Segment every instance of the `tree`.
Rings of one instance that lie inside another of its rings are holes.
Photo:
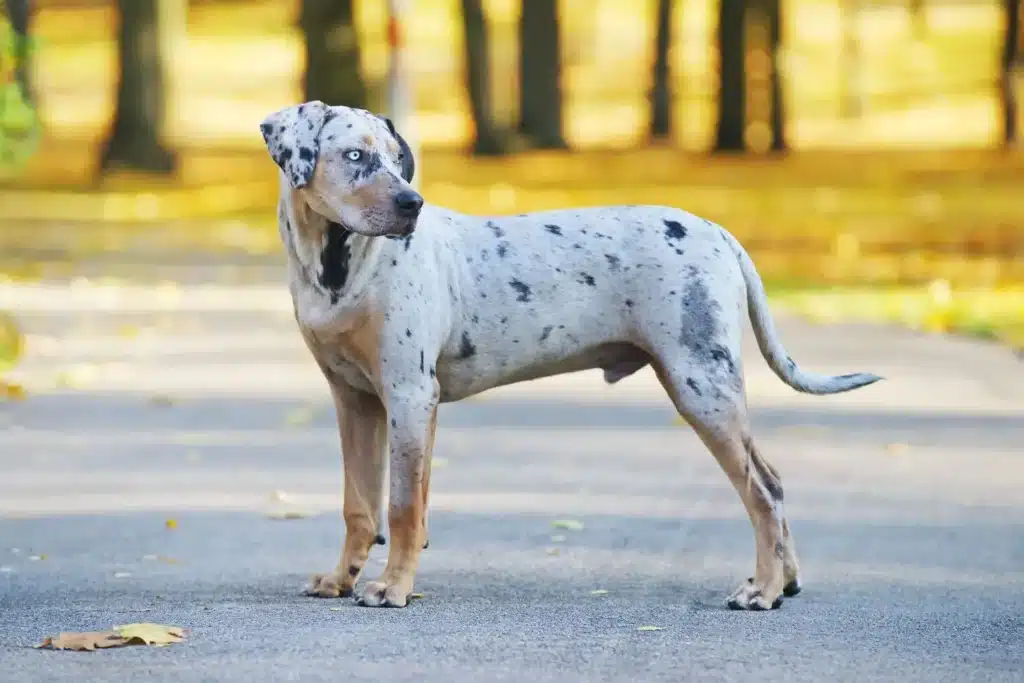
[[[475,138],[472,153],[480,155],[492,155],[501,154],[507,151],[505,138],[497,129],[493,116],[490,83],[489,36],[481,0],[462,0],[462,14],[465,44],[465,75],[475,129]]]
[[[746,147],[744,134],[745,128],[746,99],[745,64],[745,28],[746,0],[720,0],[718,35],[719,81],[718,110],[714,152],[745,151]]]
[[[1000,85],[1004,135],[1004,145],[1013,146],[1019,138],[1017,97],[1014,72],[1020,58],[1021,16],[1021,0],[1004,0],[1005,12],[1005,26],[1001,81]]]
[[[369,108],[367,88],[361,72],[361,51],[354,18],[354,0],[302,0],[300,13],[299,24],[304,36],[306,65],[303,83],[304,100],[320,100],[330,105]]]
[[[15,42],[13,52],[15,71],[15,80],[21,87],[25,100],[31,104],[34,100],[34,94],[30,78],[31,74],[29,56],[29,48],[30,44],[29,31],[32,18],[32,11],[31,0],[6,0],[8,18],[14,33]]]
[[[785,135],[785,107],[780,64],[780,53],[782,38],[782,31],[781,0],[765,0],[765,8],[767,15],[769,42],[768,46],[770,69],[770,125],[772,138],[771,147],[772,151],[785,151],[787,147]]]
[[[563,135],[563,113],[561,83],[561,55],[559,25],[556,0],[523,0],[519,26],[520,78],[520,114],[519,131],[533,147],[547,149],[567,148]]]
[[[658,0],[655,57],[653,66],[649,134],[652,140],[667,139],[671,137],[671,126],[673,94],[671,84],[671,75],[669,63],[669,53],[672,41],[672,26],[673,0]]]
[[[176,165],[176,157],[159,139],[165,116],[165,68],[161,46],[159,0],[117,0],[120,22],[118,34],[118,59],[120,71],[116,100],[116,109],[112,128],[101,155],[100,168],[103,173],[117,166],[160,173],[171,173]]]

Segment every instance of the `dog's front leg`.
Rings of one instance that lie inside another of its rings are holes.
[[[387,397],[390,457],[390,493],[388,515],[390,534],[388,563],[381,577],[365,586],[359,599],[360,605],[371,606],[405,607],[411,594],[419,558],[425,539],[426,490],[427,466],[430,460],[435,436],[438,393],[436,385],[398,390]]]
[[[344,471],[343,515],[346,528],[345,540],[340,560],[334,572],[313,576],[307,594],[325,598],[346,597],[352,595],[356,581],[368,558],[369,551],[373,544],[384,542],[379,534],[381,501],[383,497],[383,486],[387,427],[385,407],[377,396],[332,383],[331,389],[336,409],[341,442]]]

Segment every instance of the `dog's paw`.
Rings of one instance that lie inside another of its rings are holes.
[[[343,580],[333,573],[328,574],[315,574],[311,579],[309,584],[304,591],[305,596],[323,598],[343,598],[352,596],[353,592],[353,587],[349,581]]]
[[[402,608],[407,606],[411,592],[411,587],[405,586],[403,582],[390,583],[383,581],[372,581],[365,585],[357,598],[357,603],[362,606],[369,607],[385,607]]]
[[[786,597],[792,597],[798,595],[802,590],[802,583],[798,576],[789,581],[783,588],[783,595]]]
[[[747,579],[728,599],[726,604],[731,610],[763,611],[780,608],[783,601],[782,590],[778,591],[773,595],[755,583],[753,579]]]

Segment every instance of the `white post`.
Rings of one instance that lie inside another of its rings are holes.
[[[408,56],[405,39],[405,25],[412,0],[388,0],[388,40],[390,51],[387,94],[388,98],[388,115],[392,120],[397,130],[407,142],[416,160],[417,169],[412,182],[413,187],[418,190],[420,185],[421,169],[419,153],[418,132],[415,127],[414,117],[415,107],[408,64]]]

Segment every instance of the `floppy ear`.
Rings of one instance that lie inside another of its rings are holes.
[[[292,187],[296,189],[304,187],[311,181],[318,157],[319,149],[319,134],[324,124],[330,119],[331,110],[323,101],[315,100],[310,102],[285,108],[269,115],[260,123],[260,129],[269,152],[274,161],[287,176]]]
[[[390,134],[394,137],[400,148],[401,160],[401,176],[407,182],[411,183],[415,170],[415,159],[409,146],[402,136],[396,130],[392,121],[387,117],[378,115],[386,124]]]

